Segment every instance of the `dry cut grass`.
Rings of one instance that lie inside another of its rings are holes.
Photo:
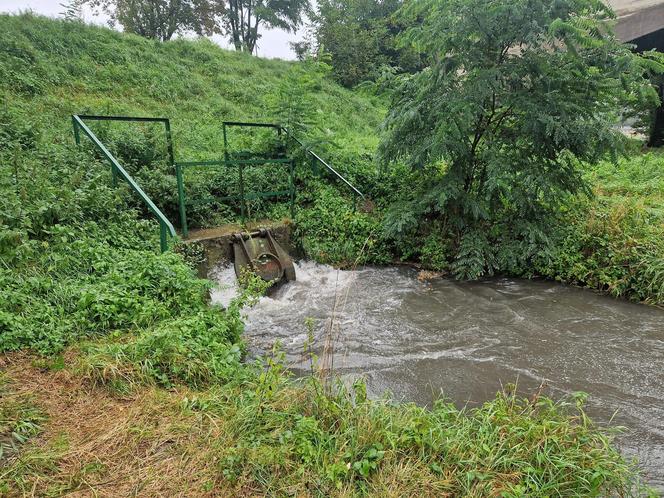
[[[442,401],[431,409],[366,399],[366,385],[356,382],[351,390],[312,377],[296,384],[287,377],[279,360],[270,360],[251,374],[249,368],[236,381],[195,390],[186,387],[158,388],[146,378],[136,378],[129,389],[117,389],[112,382],[104,383],[104,375],[92,376],[84,355],[69,351],[61,366],[45,365],[43,359],[23,353],[0,357],[2,369],[10,380],[13,394],[20,398],[27,395],[47,418],[40,423],[41,432],[8,457],[0,474],[0,496],[94,496],[98,497],[213,496],[329,496],[442,497],[529,496],[642,495],[635,472],[610,445],[610,438],[590,422],[578,407],[556,404],[537,393],[532,399],[521,399],[506,391],[475,411],[463,412]]]
[[[4,493],[8,496],[86,496],[111,497],[146,496],[211,496],[211,484],[214,474],[214,461],[207,457],[201,438],[214,438],[219,427],[206,418],[181,410],[181,403],[187,392],[165,391],[151,387],[141,388],[127,397],[119,397],[107,389],[91,387],[78,375],[69,370],[51,371],[35,367],[35,359],[28,355],[11,355],[1,360],[15,394],[31,393],[35,403],[47,416],[40,434],[26,445],[20,453],[9,458],[0,476],[8,488]],[[217,483],[215,495],[224,494]]]

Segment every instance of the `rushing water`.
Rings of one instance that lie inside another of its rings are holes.
[[[422,283],[414,270],[406,268],[368,268],[356,271],[339,271],[325,265],[303,262],[297,265],[297,282],[286,284],[249,311],[246,338],[254,354],[266,351],[278,340],[295,372],[310,368],[303,352],[311,321],[318,350],[332,318],[340,333],[335,343],[334,369],[338,374],[351,376],[364,375],[373,396],[389,390],[395,398],[427,405],[443,395],[460,405],[474,406],[493,397],[503,384],[517,382],[520,392],[532,392],[545,381],[548,395],[556,399],[579,390],[590,394],[588,411],[597,421],[627,427],[618,440],[625,454],[637,456],[650,484],[664,491],[664,311],[619,300],[556,283],[508,279],[493,279],[472,284],[440,279]],[[222,285],[213,294],[213,301],[226,303],[234,293],[235,280],[232,268],[218,268],[212,276]]]

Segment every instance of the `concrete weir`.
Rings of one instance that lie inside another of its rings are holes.
[[[287,253],[292,254],[295,248],[292,239],[293,225],[291,220],[284,219],[279,221],[262,221],[250,222],[242,226],[238,224],[230,224],[212,228],[190,230],[189,235],[184,242],[188,244],[200,244],[204,251],[204,261],[199,267],[199,273],[201,277],[207,277],[210,270],[221,263],[233,263],[233,249],[232,236],[237,233],[257,230],[261,228],[269,229],[277,242]]]

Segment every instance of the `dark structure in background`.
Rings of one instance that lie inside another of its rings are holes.
[[[648,144],[651,147],[660,147],[664,146],[664,81],[660,79],[659,90],[660,100],[662,103],[658,109],[656,109],[650,138]]]
[[[660,147],[664,146],[664,76],[659,75],[659,93],[661,104],[659,108],[654,111],[653,123],[648,146],[653,147]],[[636,50],[640,52],[654,49],[660,52],[664,52],[664,28],[631,41],[636,45]],[[664,2],[662,2],[663,8],[664,11]]]
[[[664,76],[659,76],[659,93],[661,104],[659,108],[654,111],[653,124],[649,141],[647,146],[654,147],[660,147],[664,146]],[[630,41],[636,45],[636,50],[640,52],[651,50],[656,50],[660,52],[664,52],[664,28],[658,30]],[[663,12],[661,15],[662,19],[662,24],[664,24],[664,2],[663,0],[661,9]]]
[[[653,50],[664,52],[664,0],[609,0],[609,4],[613,7],[618,17],[618,23],[616,27],[616,33],[622,41],[635,44],[638,52]],[[661,105],[655,112],[651,134],[648,145],[652,147],[660,147],[664,145],[664,77],[660,76],[659,85],[659,90]]]

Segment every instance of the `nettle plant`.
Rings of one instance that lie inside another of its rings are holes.
[[[413,0],[402,9],[400,15],[421,20],[404,34],[402,41],[431,56],[432,64],[416,74],[399,77],[395,82],[380,151],[385,163],[404,161],[420,172],[420,186],[411,190],[410,197],[386,218],[387,229],[395,236],[433,219],[452,243],[452,273],[461,278],[474,278],[499,270],[512,270],[523,266],[547,245],[547,230],[552,217],[571,196],[589,190],[582,176],[584,164],[595,164],[600,158],[620,153],[625,140],[616,127],[621,117],[657,104],[657,96],[648,79],[649,73],[663,70],[653,57],[636,55],[616,38],[611,28],[612,11],[598,0]]]

